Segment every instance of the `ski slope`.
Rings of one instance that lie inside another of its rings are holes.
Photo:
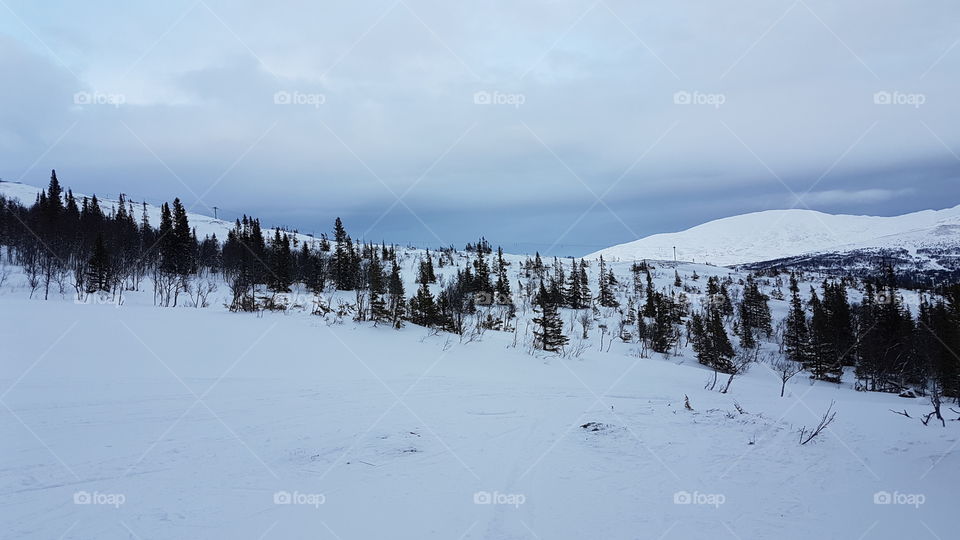
[[[837,215],[801,209],[763,211],[711,221],[681,232],[652,235],[635,241],[610,247],[591,254],[586,258],[597,258],[602,255],[611,260],[673,259],[675,246],[678,260],[710,263],[724,266],[764,261],[817,252],[843,252],[866,248],[904,248],[912,252],[923,247],[959,246],[960,240],[960,206],[941,210],[929,210],[892,217]]]

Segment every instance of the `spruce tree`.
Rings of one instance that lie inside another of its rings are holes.
[[[576,260],[571,257],[571,269],[566,288],[564,292],[564,304],[568,307],[574,309],[581,309],[585,307],[582,302],[581,275]]]
[[[541,281],[536,300],[535,311],[538,316],[534,317],[532,321],[536,326],[534,333],[534,347],[544,351],[557,353],[562,351],[563,346],[567,344],[568,339],[563,333],[563,324],[556,305]]]
[[[390,296],[389,308],[393,325],[397,329],[401,328],[403,319],[406,311],[405,306],[405,292],[403,282],[400,273],[399,264],[394,256],[391,265],[391,272],[388,281],[388,292]]]
[[[95,241],[93,251],[87,263],[87,268],[85,276],[86,286],[86,292],[91,293],[100,291],[109,292],[112,287],[113,270],[111,264],[110,255],[105,245],[102,233],[98,234]]]
[[[799,294],[799,286],[796,276],[791,274],[790,281],[791,298],[789,311],[786,319],[784,331],[784,345],[786,356],[791,360],[803,363],[808,361],[809,339],[809,333],[806,315],[802,300]]]
[[[375,251],[374,251],[368,264],[368,275],[367,280],[369,293],[370,317],[375,323],[380,322],[389,322],[392,320],[390,311],[384,298],[385,288],[383,272],[382,266],[380,260]]]
[[[292,281],[292,259],[289,235],[283,234],[282,236],[278,228],[275,232],[271,248],[271,256],[270,289],[275,292],[289,292]]]

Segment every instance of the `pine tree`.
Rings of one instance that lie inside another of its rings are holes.
[[[416,295],[410,299],[410,315],[411,321],[415,324],[428,327],[437,324],[438,320],[438,313],[436,303],[427,283],[421,282]]]
[[[811,302],[812,316],[810,328],[810,356],[808,368],[813,379],[839,383],[842,375],[842,366],[834,353],[830,337],[829,316],[825,307],[814,290],[811,290]]]
[[[571,257],[571,269],[566,287],[564,291],[564,304],[568,307],[574,309],[581,309],[585,307],[582,302],[583,296],[581,286],[581,275],[576,260]]]
[[[732,358],[736,355],[729,340],[719,309],[715,306],[710,306],[703,316],[695,313],[691,319],[690,328],[694,349],[697,354],[698,362],[724,373],[730,373],[733,368]]]
[[[741,346],[745,348],[753,348],[757,345],[756,334],[761,332],[769,336],[772,332],[771,317],[768,302],[768,297],[761,292],[753,276],[748,276],[744,289],[743,298],[739,306],[739,329],[741,340]]]
[[[537,327],[534,331],[534,347],[548,352],[560,353],[563,347],[569,340],[563,333],[563,324],[556,307],[542,281],[537,294],[535,312],[539,315],[531,320]]]
[[[359,261],[354,252],[353,244],[342,223],[341,219],[338,216],[335,220],[334,229],[335,251],[333,261],[334,282],[338,290],[355,290],[358,274]]]
[[[371,256],[367,269],[369,274],[367,279],[370,298],[369,302],[370,306],[370,318],[375,322],[388,322],[392,321],[391,314],[384,299],[385,289],[383,271],[380,260],[375,251],[374,251]]]
[[[509,279],[507,273],[506,263],[503,258],[503,254],[502,249],[498,247],[498,255],[496,265],[497,280],[494,287],[495,297],[495,303],[503,305],[511,305],[513,304]]]
[[[399,265],[395,257],[392,260],[390,276],[388,280],[388,290],[390,297],[389,308],[393,325],[397,329],[401,328],[403,319],[405,315],[405,292],[403,282],[400,273]]]
[[[808,359],[809,343],[809,332],[806,315],[802,300],[799,294],[799,285],[795,275],[790,276],[790,287],[791,295],[790,306],[784,329],[784,347],[787,358],[797,362],[806,363]]]
[[[643,274],[647,264],[634,261],[631,265],[632,280],[633,286],[633,292],[637,295],[643,294],[644,288]]]
[[[656,300],[657,292],[654,286],[652,277],[648,267],[646,270],[646,298],[643,313],[643,317],[655,317],[657,313],[657,305]]]
[[[271,256],[270,289],[276,292],[289,292],[292,281],[292,259],[289,235],[283,234],[282,236],[278,228],[275,232],[271,248]]]
[[[601,254],[599,266],[599,293],[597,299],[598,303],[604,307],[618,307],[619,303],[617,302],[613,291],[613,286],[617,283],[612,271],[608,271],[602,255]]]
[[[653,292],[654,304],[654,309],[653,324],[650,329],[650,348],[656,352],[665,354],[669,352],[676,340],[674,324],[675,322],[675,310],[671,300],[663,294],[659,292]]]
[[[98,234],[95,241],[93,251],[91,256],[87,263],[87,268],[85,277],[86,285],[86,292],[91,293],[100,291],[109,292],[112,287],[113,270],[111,264],[110,255],[104,243],[103,234]]]

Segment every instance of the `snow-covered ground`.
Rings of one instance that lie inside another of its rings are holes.
[[[925,400],[851,391],[846,385],[811,384],[802,374],[789,383],[787,397],[779,398],[779,379],[763,366],[754,366],[726,395],[703,389],[711,374],[690,357],[638,358],[632,345],[615,341],[608,353],[593,346],[578,359],[530,355],[510,346],[513,334],[488,332],[472,344],[410,325],[400,331],[349,322],[334,326],[306,313],[231,314],[217,305],[207,309],[152,307],[149,293],[130,293],[122,307],[27,300],[23,291],[0,291],[2,473],[0,477],[0,538],[178,539],[183,538],[411,538],[651,539],[730,538],[953,538],[960,467],[960,421],[925,428],[916,418],[930,409]],[[806,446],[798,445],[799,427],[814,425],[833,399],[838,416],[829,431]],[[913,420],[889,412],[906,409]],[[683,408],[686,394],[694,410]]]

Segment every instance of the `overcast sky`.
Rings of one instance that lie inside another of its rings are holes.
[[[173,0],[142,2],[0,0],[0,178],[42,185],[55,167],[62,182],[79,192],[129,196],[156,202],[179,196],[198,213],[256,214],[266,223],[320,233],[341,215],[353,237],[422,245],[461,244],[481,234],[509,250],[578,254],[655,233],[684,229],[711,219],[757,210],[798,207],[832,212],[887,215],[960,204],[960,5],[955,0],[827,1],[815,0],[527,1],[384,0],[256,2],[244,0]]]

